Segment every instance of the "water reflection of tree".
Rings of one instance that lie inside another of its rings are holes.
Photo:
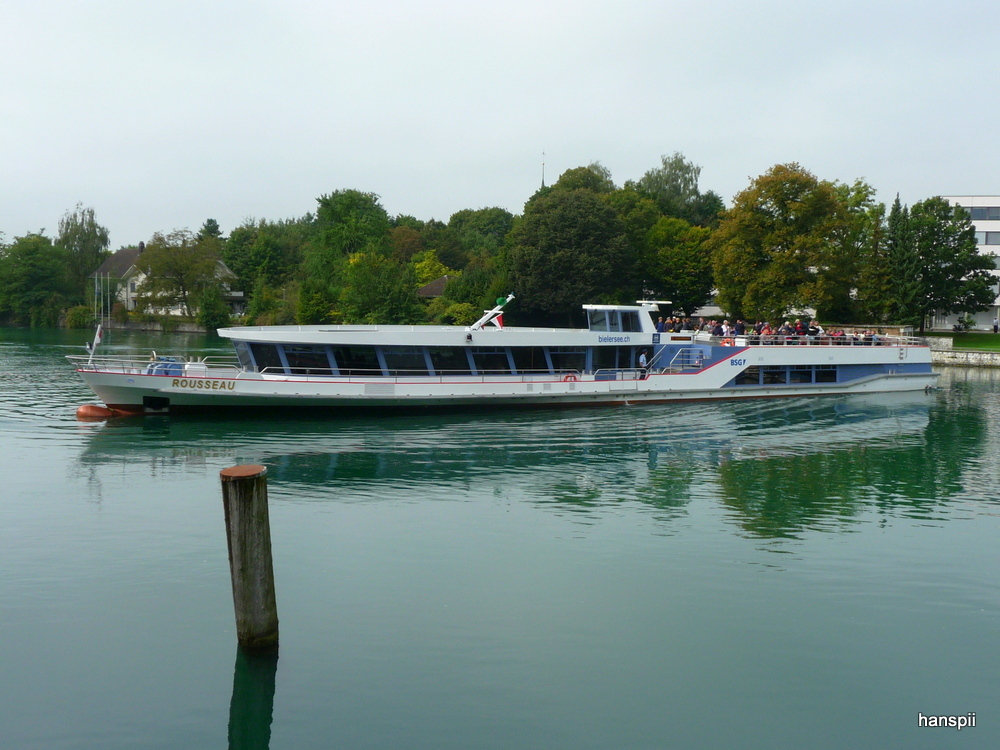
[[[855,522],[864,511],[873,508],[888,516],[929,517],[963,490],[963,474],[968,470],[974,448],[982,441],[987,424],[981,409],[959,391],[941,394],[938,404],[930,410],[927,430],[912,439],[878,439],[837,445],[827,450],[815,445],[803,450],[791,445],[775,454],[721,461],[718,471],[723,503],[734,512],[739,525],[753,535],[768,538],[793,538],[803,531],[835,528]]]

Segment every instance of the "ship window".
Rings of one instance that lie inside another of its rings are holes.
[[[291,374],[300,375],[331,375],[332,372],[326,346],[283,345],[285,355]]]
[[[341,375],[354,376],[381,376],[382,372],[374,346],[335,346],[332,350]]]
[[[735,385],[740,386],[755,386],[760,384],[760,368],[756,366],[750,366],[735,377]]]
[[[785,366],[765,366],[763,373],[763,385],[787,384],[787,372]]]
[[[470,371],[466,350],[461,347],[429,347],[428,350],[434,370],[437,375],[469,375]]]
[[[617,366],[617,347],[609,346],[595,346],[593,349],[593,366],[595,370],[606,369],[615,369]]]
[[[586,349],[577,347],[549,347],[549,354],[551,358],[553,368],[556,372],[565,371],[576,371],[581,372],[585,370],[586,366]]]
[[[590,331],[608,331],[607,312],[603,310],[588,310],[589,324]]]
[[[790,369],[789,375],[790,377],[789,382],[794,384],[811,383],[812,381],[812,367],[794,367]]]
[[[278,352],[277,346],[273,344],[251,343],[249,345],[258,372],[267,372],[272,373],[279,372],[284,373],[285,369]]]
[[[390,375],[398,376],[417,375],[428,375],[428,370],[423,347],[417,346],[395,346],[391,347],[383,347],[382,352]]]
[[[594,370],[603,369],[628,368],[632,367],[633,355],[633,347],[594,346],[592,357]]]
[[[836,382],[837,378],[837,370],[835,365],[831,365],[827,366],[816,366],[815,371],[815,382]]]
[[[635,332],[641,330],[638,313],[634,311],[624,311],[620,313],[621,315],[621,330],[624,332]]]
[[[476,369],[479,374],[510,374],[510,365],[507,356],[506,349],[501,347],[478,347],[471,350]]]
[[[511,350],[513,357],[516,370],[521,374],[533,372],[549,372],[548,362],[542,347],[512,347]]]
[[[252,372],[254,368],[252,359],[246,342],[240,341],[235,341],[233,344],[242,369]]]

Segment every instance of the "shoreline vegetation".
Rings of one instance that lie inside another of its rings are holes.
[[[969,212],[936,196],[906,207],[897,198],[888,209],[862,179],[849,183],[820,179],[796,163],[775,165],[726,204],[717,193],[699,189],[700,169],[677,151],[637,179],[618,186],[600,162],[566,170],[555,184],[535,190],[519,215],[498,207],[459,210],[446,221],[387,214],[376,194],[346,188],[318,197],[312,212],[285,220],[248,219],[226,236],[216,220],[206,219],[197,233],[184,228],[155,233],[148,240],[118,249],[131,260],[120,278],[93,278],[110,256],[110,230],[98,223],[94,209],[80,205],[63,215],[55,238],[37,232],[0,240],[0,325],[91,328],[100,320],[167,329],[195,324],[205,330],[239,324],[470,324],[501,295],[518,293],[504,315],[509,324],[562,327],[583,325],[581,303],[630,303],[637,299],[670,299],[663,314],[689,317],[710,303],[724,311],[711,316],[772,323],[808,314],[829,326],[870,328],[909,327],[921,333],[931,313],[976,313],[992,306],[995,258],[979,254]],[[127,283],[131,309],[118,296]]]

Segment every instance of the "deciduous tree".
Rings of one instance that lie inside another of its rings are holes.
[[[591,302],[633,300],[640,291],[635,265],[623,227],[616,213],[593,190],[581,189],[568,191],[554,190],[529,202],[522,218],[511,232],[511,245],[506,260],[509,281],[518,295],[518,306],[528,318],[563,320],[571,324],[580,316],[581,304]]]
[[[189,230],[176,230],[167,234],[155,233],[135,264],[146,275],[138,291],[145,306],[157,308],[182,307],[186,315],[191,316],[194,308],[195,296],[208,285],[216,282],[218,265],[220,259],[218,242],[210,237],[200,241]]]
[[[833,184],[820,180],[797,164],[777,165],[752,182],[751,186],[736,196],[733,207],[724,213],[721,222],[709,241],[720,307],[736,317],[776,320],[791,309],[813,306],[820,301],[816,283],[820,269],[828,267],[833,237],[841,210]]]
[[[66,307],[71,287],[71,282],[67,272],[68,266],[67,254],[62,248],[56,247],[48,237],[34,233],[16,238],[9,246],[0,246],[0,317],[21,325],[55,327],[62,310]]]
[[[647,290],[659,298],[670,299],[675,309],[689,315],[709,301],[713,287],[712,261],[704,246],[710,234],[710,230],[692,225],[681,219],[662,217],[649,232],[648,244],[652,254],[645,282]]]

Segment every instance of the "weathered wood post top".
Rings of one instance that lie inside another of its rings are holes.
[[[278,643],[278,627],[268,512],[266,466],[253,464],[230,467],[220,471],[238,640],[241,645],[250,648],[273,646]]]

